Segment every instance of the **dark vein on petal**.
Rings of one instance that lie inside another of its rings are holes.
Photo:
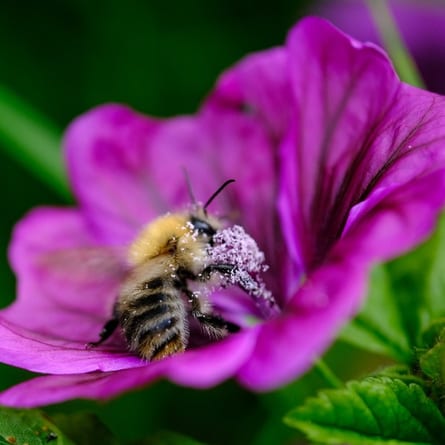
[[[365,142],[361,146],[346,171],[337,193],[333,204],[329,211],[329,213],[334,220],[331,219],[328,224],[335,229],[330,237],[325,237],[327,243],[335,241],[341,234],[346,223],[350,209],[356,203],[362,201],[359,197],[362,190],[358,190],[359,193],[351,187],[355,180],[358,173],[361,173],[360,166],[364,164],[373,144],[380,125],[384,122],[391,110],[397,95],[396,91],[394,97],[382,111],[364,137]],[[349,199],[345,199],[348,191],[353,194]],[[328,250],[330,243],[324,247],[323,251]]]
[[[332,221],[325,221],[322,215],[332,215],[329,203],[332,197],[331,193],[334,189],[334,183],[335,179],[332,174],[326,173],[326,162],[333,137],[340,121],[349,102],[358,85],[358,81],[367,65],[362,65],[352,74],[347,84],[344,88],[344,93],[340,101],[328,117],[327,102],[327,74],[323,66],[323,89],[325,117],[327,124],[326,130],[323,134],[323,139],[320,148],[319,166],[315,183],[315,192],[311,202],[310,215],[310,219],[316,227],[312,227],[310,233],[313,233],[312,251],[306,259],[311,268],[319,262],[326,249],[335,239],[335,237],[324,237],[328,234],[325,226],[332,226]],[[322,240],[323,245],[319,244]]]
[[[363,201],[370,193],[381,179],[390,169],[394,164],[419,149],[419,146],[414,146],[410,149],[403,151],[403,147],[410,144],[407,142],[414,137],[420,130],[422,126],[426,125],[425,120],[433,108],[434,102],[434,97],[433,100],[429,107],[424,113],[419,122],[402,140],[394,149],[393,152],[389,158],[374,176],[362,193],[357,202]],[[427,144],[431,144],[430,140]]]

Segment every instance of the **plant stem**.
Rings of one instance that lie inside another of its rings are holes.
[[[329,367],[323,360],[319,358],[314,362],[314,368],[318,371],[319,375],[323,378],[324,381],[328,383],[330,387],[337,388],[342,388],[343,384],[341,380],[337,377]]]
[[[425,88],[424,82],[415,63],[402,39],[387,3],[386,0],[367,0],[367,4],[386,49],[392,60],[396,70],[402,81],[421,88]]]

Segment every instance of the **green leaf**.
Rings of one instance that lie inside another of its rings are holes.
[[[60,414],[52,415],[51,418],[63,432],[63,433],[77,444],[86,445],[118,445],[118,441],[104,424],[99,419],[96,415],[88,413],[75,413],[71,414]]]
[[[16,410],[4,407],[0,407],[0,445],[22,445],[26,444],[31,445],[74,445],[42,412],[35,410]]]
[[[370,287],[369,294],[364,307],[358,316],[341,331],[340,338],[358,347],[382,354],[390,356],[402,362],[409,362],[412,357],[412,349],[410,346],[401,321],[399,307],[396,301],[388,273],[384,265],[374,267],[370,277]]]
[[[425,331],[430,330],[432,325],[445,316],[445,214],[441,214],[436,229],[432,236],[424,243],[416,249],[408,254],[391,262],[387,265],[391,279],[394,298],[397,303],[404,330],[410,345],[419,348],[427,348],[432,346],[426,343]]]
[[[429,344],[434,343],[428,350],[418,350],[418,366],[424,375],[428,378],[427,382],[430,386],[430,396],[436,403],[443,412],[445,412],[445,334],[444,319],[440,319],[435,323],[425,332],[424,337]],[[438,335],[437,332],[439,328],[442,328]]]
[[[422,378],[416,375],[413,375],[411,368],[405,365],[394,365],[386,367],[373,374],[374,377],[386,377],[392,380],[397,379],[401,381],[407,385],[414,383],[424,389],[428,386],[427,382]]]
[[[68,200],[71,195],[64,170],[61,154],[60,146],[61,132],[47,119],[4,87],[0,86],[0,145],[7,153],[57,192],[64,198]]]
[[[425,334],[426,329],[431,329],[431,324],[445,316],[445,214],[439,218],[436,231],[428,240],[411,252],[386,264],[375,267],[371,275],[369,295],[361,312],[341,333],[341,339],[363,349],[389,356],[402,363],[413,364],[415,357],[415,349],[423,349],[431,347]]]
[[[429,242],[431,254],[431,266],[427,269],[426,282],[425,306],[429,313],[429,319],[433,319],[441,317],[445,317],[445,215],[443,214],[440,219],[436,230]]]
[[[344,389],[323,390],[316,398],[309,398],[305,404],[291,411],[284,420],[288,425],[304,432],[310,440],[325,444],[375,445],[439,445],[445,443],[445,420],[436,406],[425,394],[420,386],[414,383],[407,384],[398,379],[393,379],[386,377],[370,377],[362,381],[350,381]]]

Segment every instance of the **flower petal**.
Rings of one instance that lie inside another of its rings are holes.
[[[68,374],[85,373],[97,371],[112,371],[130,368],[138,368],[146,365],[137,357],[121,349],[112,348],[108,350],[87,349],[84,343],[63,340],[41,336],[0,319],[0,335],[2,339],[0,343],[0,355],[4,363],[29,370],[35,372],[61,374]]]
[[[258,231],[260,225],[251,208],[268,215],[274,204],[274,191],[269,186],[274,180],[274,158],[273,147],[263,127],[246,116],[225,114],[190,117],[181,117],[161,122],[154,122],[122,106],[108,105],[96,109],[79,118],[71,125],[66,137],[67,155],[71,178],[85,215],[97,238],[106,243],[114,245],[126,245],[133,239],[144,224],[164,213],[181,209],[190,202],[184,169],[187,173],[197,199],[204,201],[227,179],[235,178],[238,183],[218,198],[212,205],[212,210],[217,209],[229,216],[243,207],[243,214],[237,217],[246,228]],[[258,193],[252,196],[252,188],[257,188]],[[261,224],[270,230],[273,224]]]
[[[231,109],[236,112],[243,112],[247,115],[257,116],[262,120],[262,124],[270,131],[273,136],[278,138],[284,133],[290,117],[290,106],[289,99],[291,92],[288,76],[288,55],[284,48],[276,48],[248,56],[223,74],[218,81],[216,86],[204,105],[204,109],[211,109],[218,112],[224,109]]]
[[[158,123],[136,113],[128,108],[117,105],[106,105],[97,108],[76,119],[69,128],[65,136],[66,158],[72,185],[77,197],[90,220],[91,228],[106,241],[118,245],[127,244],[134,236],[140,225],[151,219],[159,213],[160,204],[157,189],[147,172],[147,146],[149,139],[158,128]]]
[[[277,258],[277,252],[281,252],[281,235],[276,225],[276,189],[270,185],[276,183],[275,145],[261,124],[250,117],[229,111],[216,113],[204,112],[194,118],[182,117],[166,121],[158,127],[156,134],[151,139],[146,156],[149,167],[146,173],[157,186],[163,201],[169,204],[167,210],[183,209],[190,201],[186,180],[183,176],[184,168],[190,178],[194,194],[198,201],[206,201],[223,182],[230,178],[234,178],[236,182],[215,199],[208,211],[226,218],[232,223],[240,223],[265,252],[267,258]],[[270,262],[271,270],[279,263]],[[256,215],[262,215],[260,220]]]
[[[291,381],[308,370],[314,362],[325,350],[331,343],[340,327],[357,312],[366,288],[366,269],[358,266],[353,262],[342,259],[344,261],[333,262],[324,266],[308,279],[295,298],[311,301],[311,307],[306,310],[286,311],[282,316],[259,327],[258,341],[252,356],[240,370],[238,378],[242,384],[252,389],[261,391],[274,389]],[[341,279],[346,275],[350,279]]]
[[[9,253],[11,264],[18,278],[17,298],[13,304],[0,312],[1,318],[38,334],[52,338],[85,343],[96,340],[105,320],[111,316],[114,302],[124,273],[124,261],[116,250],[99,245],[89,233],[85,222],[79,211],[71,209],[40,208],[31,212],[15,227]]]
[[[30,408],[44,406],[78,398],[105,399],[109,397],[110,391],[110,381],[114,376],[120,377],[123,371],[111,373],[97,372],[84,374],[64,375],[49,375],[35,378],[24,382],[10,388],[0,393],[0,405],[18,408]],[[154,381],[159,378],[160,368],[151,368],[145,371],[146,382]],[[123,379],[115,383],[114,388],[121,384],[125,387],[125,384],[131,379]]]
[[[308,370],[314,361],[331,343],[340,327],[356,314],[365,295],[368,270],[376,262],[387,260],[406,251],[422,241],[432,232],[439,213],[445,204],[445,168],[417,179],[394,189],[361,213],[341,239],[336,242],[326,257],[323,265],[313,271],[288,305],[283,316],[260,327],[257,346],[251,358],[241,370],[239,376],[240,381],[248,387],[258,390],[268,390],[284,384]]]
[[[443,44],[445,37],[445,11],[441,3],[432,1],[421,2],[401,0],[392,0],[388,2],[392,14],[396,21],[397,27],[415,60],[430,90],[443,94],[445,90],[445,84],[443,80],[445,72],[444,59],[445,61],[445,48]],[[371,41],[382,45],[381,38],[376,28],[369,9],[365,3],[354,0],[336,0],[327,2],[317,2],[314,9],[317,15],[326,17],[345,32],[362,41]]]
[[[0,394],[0,404],[5,406],[22,407],[33,407],[51,404],[74,398],[107,399],[118,395],[123,392],[136,389],[162,377],[167,377],[171,380],[182,385],[203,388],[213,386],[233,375],[240,366],[248,359],[255,341],[255,336],[253,330],[235,335],[223,341],[211,345],[138,368],[112,372],[95,372],[86,374],[68,375],[54,375],[38,377],[10,388]]]
[[[331,246],[341,235],[352,207],[367,198],[376,187],[396,185],[443,166],[444,156],[440,148],[445,138],[444,98],[402,84],[397,78],[388,59],[381,51],[371,45],[359,43],[341,33],[322,19],[311,18],[303,21],[290,35],[288,46],[294,60],[306,60],[303,68],[296,64],[291,67],[296,110],[295,122],[282,149],[283,164],[281,206],[283,220],[293,252],[299,252],[300,258],[294,258],[309,270],[319,264]]]
[[[202,117],[202,132],[206,137],[202,153],[207,152],[207,166],[215,166],[211,177],[234,178],[237,182],[224,194],[229,198],[221,197],[212,206],[212,210],[226,216],[230,222],[242,225],[248,234],[253,237],[261,250],[265,252],[266,262],[271,267],[266,276],[269,289],[276,294],[278,301],[283,291],[281,282],[277,277],[281,275],[288,258],[283,247],[283,238],[280,228],[277,224],[276,199],[277,189],[273,186],[277,183],[276,170],[276,145],[259,122],[251,117],[228,110],[221,110],[217,113],[206,111]]]
[[[415,179],[392,189],[389,193],[382,195],[370,205],[365,201],[363,208],[356,218],[347,228],[341,241],[341,248],[345,251],[340,253],[340,247],[334,249],[333,255],[348,255],[355,258],[356,262],[382,262],[404,253],[426,239],[434,229],[437,219],[445,204],[445,166],[441,169]]]

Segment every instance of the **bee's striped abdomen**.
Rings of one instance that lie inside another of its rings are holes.
[[[121,326],[131,350],[135,351],[143,358],[149,360],[160,359],[185,349],[186,343],[185,308],[178,290],[173,287],[165,286],[161,278],[156,278],[144,284],[144,291],[128,303],[119,315]]]

